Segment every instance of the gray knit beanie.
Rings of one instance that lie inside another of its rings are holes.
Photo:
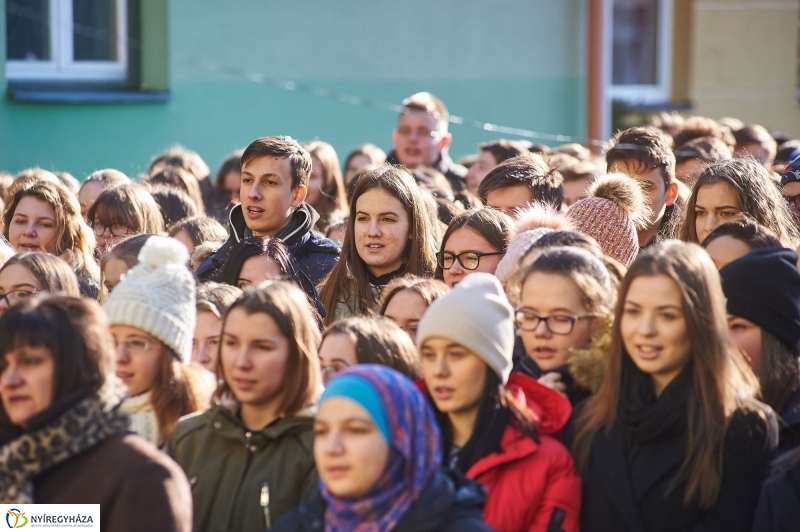
[[[188,252],[183,244],[172,238],[153,236],[145,243],[138,256],[139,263],[128,271],[109,296],[103,308],[111,325],[125,325],[139,328],[157,338],[170,348],[187,364],[191,361],[192,342],[196,320],[195,297],[195,281],[186,264],[189,259]]]
[[[512,354],[514,346],[514,313],[497,278],[487,273],[473,273],[464,278],[451,291],[437,299],[429,306],[419,323],[417,335],[417,344],[418,350],[428,338],[439,337],[449,339],[467,348],[484,361],[501,379],[504,384],[509,377],[512,367]]]

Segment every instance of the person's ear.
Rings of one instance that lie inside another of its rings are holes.
[[[293,208],[297,208],[306,198],[308,190],[307,185],[299,184],[294,190],[291,205]]]
[[[675,202],[678,196],[679,186],[676,182],[672,182],[667,189],[665,204],[667,206],[672,206]]]
[[[451,145],[452,141],[452,134],[448,133],[447,133],[441,137],[438,143],[440,151],[442,151],[446,149]]]

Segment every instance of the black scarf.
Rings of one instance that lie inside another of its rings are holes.
[[[630,444],[642,444],[666,437],[679,435],[687,430],[688,406],[688,398],[691,388],[692,366],[691,361],[668,385],[663,391],[660,397],[656,397],[652,378],[637,368],[627,356],[624,358],[618,417],[627,434]]]

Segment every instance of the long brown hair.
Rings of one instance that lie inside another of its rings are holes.
[[[408,171],[400,167],[384,166],[366,171],[358,176],[349,211],[349,221],[341,251],[340,259],[321,285],[320,298],[327,312],[325,323],[327,326],[335,320],[335,306],[340,302],[347,304],[353,314],[370,313],[375,305],[374,297],[370,288],[368,269],[359,255],[355,242],[354,223],[358,198],[368,191],[377,188],[385,191],[397,199],[404,207],[408,216],[410,226],[409,230],[410,238],[405,251],[405,259],[406,273],[424,277],[431,277],[436,264],[431,224],[422,197],[416,184]]]
[[[312,164],[315,157],[322,168],[322,183],[317,205],[313,206],[320,216],[319,227],[327,226],[330,215],[334,211],[347,208],[347,195],[338,157],[334,149],[330,144],[320,141],[314,141],[303,145],[312,157]]]
[[[288,340],[289,351],[285,374],[283,378],[283,397],[277,415],[292,415],[316,403],[322,389],[322,381],[320,365],[317,348],[320,342],[320,333],[310,305],[303,291],[290,281],[273,281],[267,280],[247,289],[227,310],[223,324],[221,336],[224,336],[228,318],[234,309],[241,308],[249,315],[263,313],[272,318],[282,335]],[[220,400],[233,394],[225,379],[224,368],[221,359],[221,345],[218,359],[217,374],[221,380],[214,395],[215,399]]]
[[[578,420],[573,450],[579,467],[585,471],[588,467],[593,439],[601,431],[609,432],[617,420],[621,390],[624,358],[628,356],[619,330],[627,295],[632,282],[639,277],[665,275],[674,281],[681,293],[691,347],[691,386],[687,404],[688,432],[685,458],[673,483],[687,481],[684,505],[697,500],[701,508],[708,508],[715,503],[721,486],[723,447],[728,422],[734,412],[757,394],[758,386],[756,379],[730,340],[726,318],[725,302],[718,274],[712,261],[698,245],[670,241],[644,250],[632,265],[621,286],[615,314],[608,364],[604,380],[597,394],[590,399]]]

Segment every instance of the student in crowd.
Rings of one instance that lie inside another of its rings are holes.
[[[119,406],[126,394],[125,386],[113,375],[113,346],[105,317],[96,302],[73,297],[55,296],[35,300],[11,309],[0,317],[0,456],[0,500],[7,504],[99,504],[102,529],[124,532],[145,529],[172,532],[190,532],[192,520],[190,488],[184,474],[174,462],[142,438],[128,431],[129,418]]]
[[[418,355],[414,344],[393,321],[377,316],[367,318],[359,316],[342,319],[335,322],[324,331],[319,351],[323,380],[326,385],[337,374],[348,367],[360,364],[378,364],[390,367],[415,381],[420,376]]]
[[[736,142],[734,153],[737,157],[746,157],[748,156],[753,158],[768,169],[772,169],[777,150],[777,144],[775,140],[763,126],[756,124],[751,124],[732,132]]]
[[[699,116],[691,116],[685,120],[679,129],[673,136],[673,146],[678,147],[694,139],[704,137],[714,137],[723,141],[732,152],[734,150],[736,142],[730,127],[710,118]]]
[[[421,167],[431,167],[446,176],[454,193],[465,189],[466,168],[453,162],[448,153],[448,149],[452,141],[452,135],[448,132],[449,114],[445,104],[437,97],[427,92],[419,92],[403,100],[397,127],[393,133],[393,151],[387,155],[387,162],[402,165],[409,169],[417,169]]]
[[[733,154],[729,147],[720,139],[713,137],[699,137],[675,148],[673,152],[676,160],[675,177],[691,189],[702,171],[707,164],[731,159]]]
[[[631,267],[619,292],[605,378],[599,391],[589,400],[576,422],[574,450],[583,478],[582,530],[645,530],[649,531],[698,530],[749,531],[771,451],[777,441],[777,427],[772,410],[754,400],[759,385],[730,340],[725,317],[724,298],[715,267],[699,246],[672,241],[647,249]]]
[[[147,234],[143,234],[133,236],[121,241],[113,246],[102,258],[100,262],[101,272],[101,282],[105,290],[105,296],[107,297],[119,283],[124,275],[139,262],[139,254],[142,248],[149,238],[155,235]]]
[[[783,174],[787,166],[793,161],[800,158],[800,139],[789,139],[778,145],[778,147],[773,165],[773,169],[776,173]]]
[[[295,532],[321,530],[340,532],[363,530],[406,532],[489,532],[489,528],[483,521],[480,511],[485,498],[476,484],[456,474],[441,469],[441,439],[435,417],[425,399],[410,380],[392,369],[375,365],[362,365],[346,370],[331,382],[322,396],[314,424],[314,454],[320,476],[319,488],[311,498],[275,525],[273,532]]]
[[[347,196],[339,160],[335,150],[329,143],[318,141],[313,141],[302,146],[311,154],[312,170],[308,184],[308,192],[305,202],[316,210],[320,217],[316,227],[327,227],[332,212],[347,208]]]
[[[206,242],[217,242],[221,244],[227,240],[228,234],[223,225],[212,217],[191,217],[183,219],[174,223],[168,227],[168,236],[172,237],[183,243],[189,251],[191,256],[194,252],[196,247]]]
[[[594,181],[587,194],[587,198],[579,201],[571,206],[568,212],[568,218],[577,230],[595,239],[605,253],[628,268],[639,252],[639,239],[637,231],[648,223],[650,212],[642,189],[636,181],[623,174],[608,174]]]
[[[762,399],[782,418],[779,450],[784,451],[800,446],[800,366],[797,361],[800,354],[800,273],[797,268],[797,255],[794,251],[783,248],[755,250],[721,268],[720,273],[728,314],[728,321],[731,337],[744,355],[759,380]]]
[[[784,247],[775,234],[764,226],[760,225],[748,216],[742,215],[738,219],[724,223],[718,226],[706,236],[701,245],[706,251],[719,269],[756,249],[780,249]]]
[[[564,199],[563,178],[557,169],[550,166],[544,156],[533,153],[508,159],[498,165],[490,171],[479,185],[477,194],[486,206],[492,207],[511,215],[518,209],[523,209],[536,202],[550,205],[557,210],[561,210]]]
[[[436,253],[437,265],[435,277],[443,281],[451,288],[472,273],[479,272],[494,274],[500,261],[507,250],[510,239],[511,219],[501,211],[488,207],[468,211],[456,216],[449,225],[442,239],[441,250]]]
[[[602,174],[597,166],[589,161],[582,161],[565,154],[555,154],[550,157],[550,165],[559,170],[563,178],[564,198],[564,204],[567,208],[574,203],[586,197],[586,193],[592,182],[596,176]]]
[[[430,221],[418,188],[406,170],[398,167],[386,166],[367,171],[359,177],[350,205],[349,223],[342,250],[342,257],[323,283],[320,294],[326,312],[326,326],[339,319],[353,315],[371,314],[377,311],[381,289],[392,279],[407,274],[430,277],[435,267],[434,245]]]
[[[202,214],[193,199],[180,188],[161,185],[156,185],[149,188],[149,192],[157,204],[162,215],[165,228],[184,219],[197,216]]]
[[[227,223],[228,219],[228,214],[232,206],[239,202],[241,182],[241,157],[244,150],[237,150],[227,156],[216,172],[213,182],[213,187],[215,191],[214,196],[215,201],[211,204],[206,204],[206,209],[209,216],[222,223]]]
[[[130,270],[109,296],[104,305],[116,349],[116,374],[128,387],[130,397],[123,402],[122,409],[131,415],[133,431],[159,446],[163,446],[180,417],[207,408],[214,385],[200,366],[191,364],[192,342],[195,326],[195,285],[193,277],[186,265],[188,254],[182,244],[171,238],[152,236],[146,241],[139,254],[139,263]]]
[[[102,192],[88,212],[89,225],[93,228],[97,241],[97,252],[101,256],[108,252],[111,246],[132,235],[141,234],[162,234],[165,229],[163,218],[158,205],[145,187],[137,184],[128,184],[110,188]]]
[[[4,313],[9,307],[28,301],[40,293],[58,293],[74,297],[81,297],[78,280],[74,272],[63,259],[46,253],[38,252],[28,252],[11,256],[0,268],[0,314]]]
[[[176,166],[167,167],[156,173],[147,177],[146,184],[151,187],[168,187],[180,190],[186,194],[194,205],[198,215],[204,216],[206,212],[202,194],[197,179],[189,172]],[[172,222],[166,222],[165,225],[169,226]]]
[[[221,339],[222,321],[228,309],[242,294],[242,290],[234,286],[221,283],[208,282],[198,285],[196,292],[196,324],[192,344],[192,361],[197,363],[213,373],[218,373],[218,356]]]
[[[800,226],[800,154],[788,164],[787,164],[781,176],[781,191],[785,201],[786,201],[793,216],[792,218],[796,225]]]
[[[124,184],[130,184],[131,180],[124,173],[114,169],[104,169],[93,172],[85,179],[80,188],[77,195],[80,207],[81,213],[87,223],[90,222],[87,215],[89,210],[102,192],[109,188]]]
[[[376,145],[367,143],[359,146],[349,153],[344,163],[343,175],[344,185],[349,188],[353,180],[362,170],[371,165],[380,166],[386,164],[386,153]]]
[[[565,394],[574,407],[597,390],[606,358],[601,348],[608,333],[615,295],[609,272],[600,260],[589,252],[578,248],[555,247],[545,249],[542,254],[522,270],[519,307],[516,311],[516,322],[527,356],[521,360],[516,369],[537,379],[547,376],[546,382]],[[581,375],[581,371],[600,374]]]
[[[88,297],[97,298],[99,293],[99,270],[93,256],[95,240],[90,229],[81,216],[78,202],[74,195],[62,185],[43,181],[34,181],[17,189],[10,201],[3,216],[4,228],[4,235],[13,248],[18,252],[35,251],[45,252],[60,256],[71,265],[78,277],[82,293]]]
[[[299,268],[283,243],[278,238],[262,237],[247,237],[234,245],[222,270],[216,280],[239,288],[243,290],[264,280],[290,280],[296,283],[306,294],[311,305],[321,317],[325,315],[316,287]]]
[[[312,453],[313,437],[311,407],[316,403],[322,388],[317,348],[319,333],[305,295],[294,284],[284,281],[265,281],[246,291],[227,311],[223,323],[218,376],[221,381],[214,396],[215,402],[209,410],[181,420],[168,443],[168,452],[184,469],[193,487],[194,532],[213,530],[265,530],[265,518],[275,521],[300,504],[317,483],[317,476]]]
[[[677,204],[679,188],[675,178],[675,159],[668,138],[659,131],[651,128],[634,127],[620,132],[612,140],[612,145],[606,154],[607,171],[624,174],[640,182],[649,202],[650,216],[646,223],[637,231],[639,247],[644,248],[650,244],[675,237],[680,226],[683,205]]]
[[[293,138],[285,136],[262,137],[252,142],[243,152],[240,197],[241,203],[231,209],[229,217],[229,238],[225,245],[196,271],[200,280],[213,280],[226,261],[230,250],[238,241],[251,236],[267,236],[281,240],[297,263],[299,269],[316,285],[329,273],[338,259],[339,249],[331,240],[320,236],[312,231],[319,218],[315,210],[305,202],[312,165],[311,156]]]
[[[396,278],[386,285],[382,295],[379,314],[393,321],[411,338],[412,342],[416,345],[416,336],[419,322],[428,306],[435,300],[449,291],[449,287],[443,282],[435,279],[423,278],[412,275],[407,275],[402,277]]]
[[[751,158],[737,158],[708,165],[700,175],[688,200],[686,214],[680,233],[680,239],[687,242],[701,243],[714,228],[742,213],[750,215],[755,221],[771,230],[785,246],[795,249],[800,242],[800,234],[786,203],[766,168]]]
[[[478,145],[478,156],[474,163],[470,166],[465,177],[466,183],[466,189],[473,194],[478,194],[478,188],[480,184],[489,172],[499,164],[508,159],[522,155],[526,155],[530,153],[525,147],[515,142],[504,139],[494,141],[485,143]]]
[[[193,175],[199,184],[203,199],[204,204],[212,205],[218,201],[216,191],[209,178],[210,174],[210,170],[208,166],[199,154],[195,151],[191,150],[179,145],[176,145],[154,158],[151,162],[146,173],[147,177],[153,176],[165,169],[169,167],[179,167]]]
[[[514,313],[507,301],[498,280],[489,274],[476,273],[461,282],[447,294],[432,303],[420,322],[417,339],[426,391],[434,407],[444,439],[444,463],[485,485],[488,495],[483,517],[496,532],[560,530],[577,532],[580,507],[580,480],[569,452],[556,438],[572,412],[569,401],[558,392],[542,385],[525,375],[511,373],[514,338]]]

